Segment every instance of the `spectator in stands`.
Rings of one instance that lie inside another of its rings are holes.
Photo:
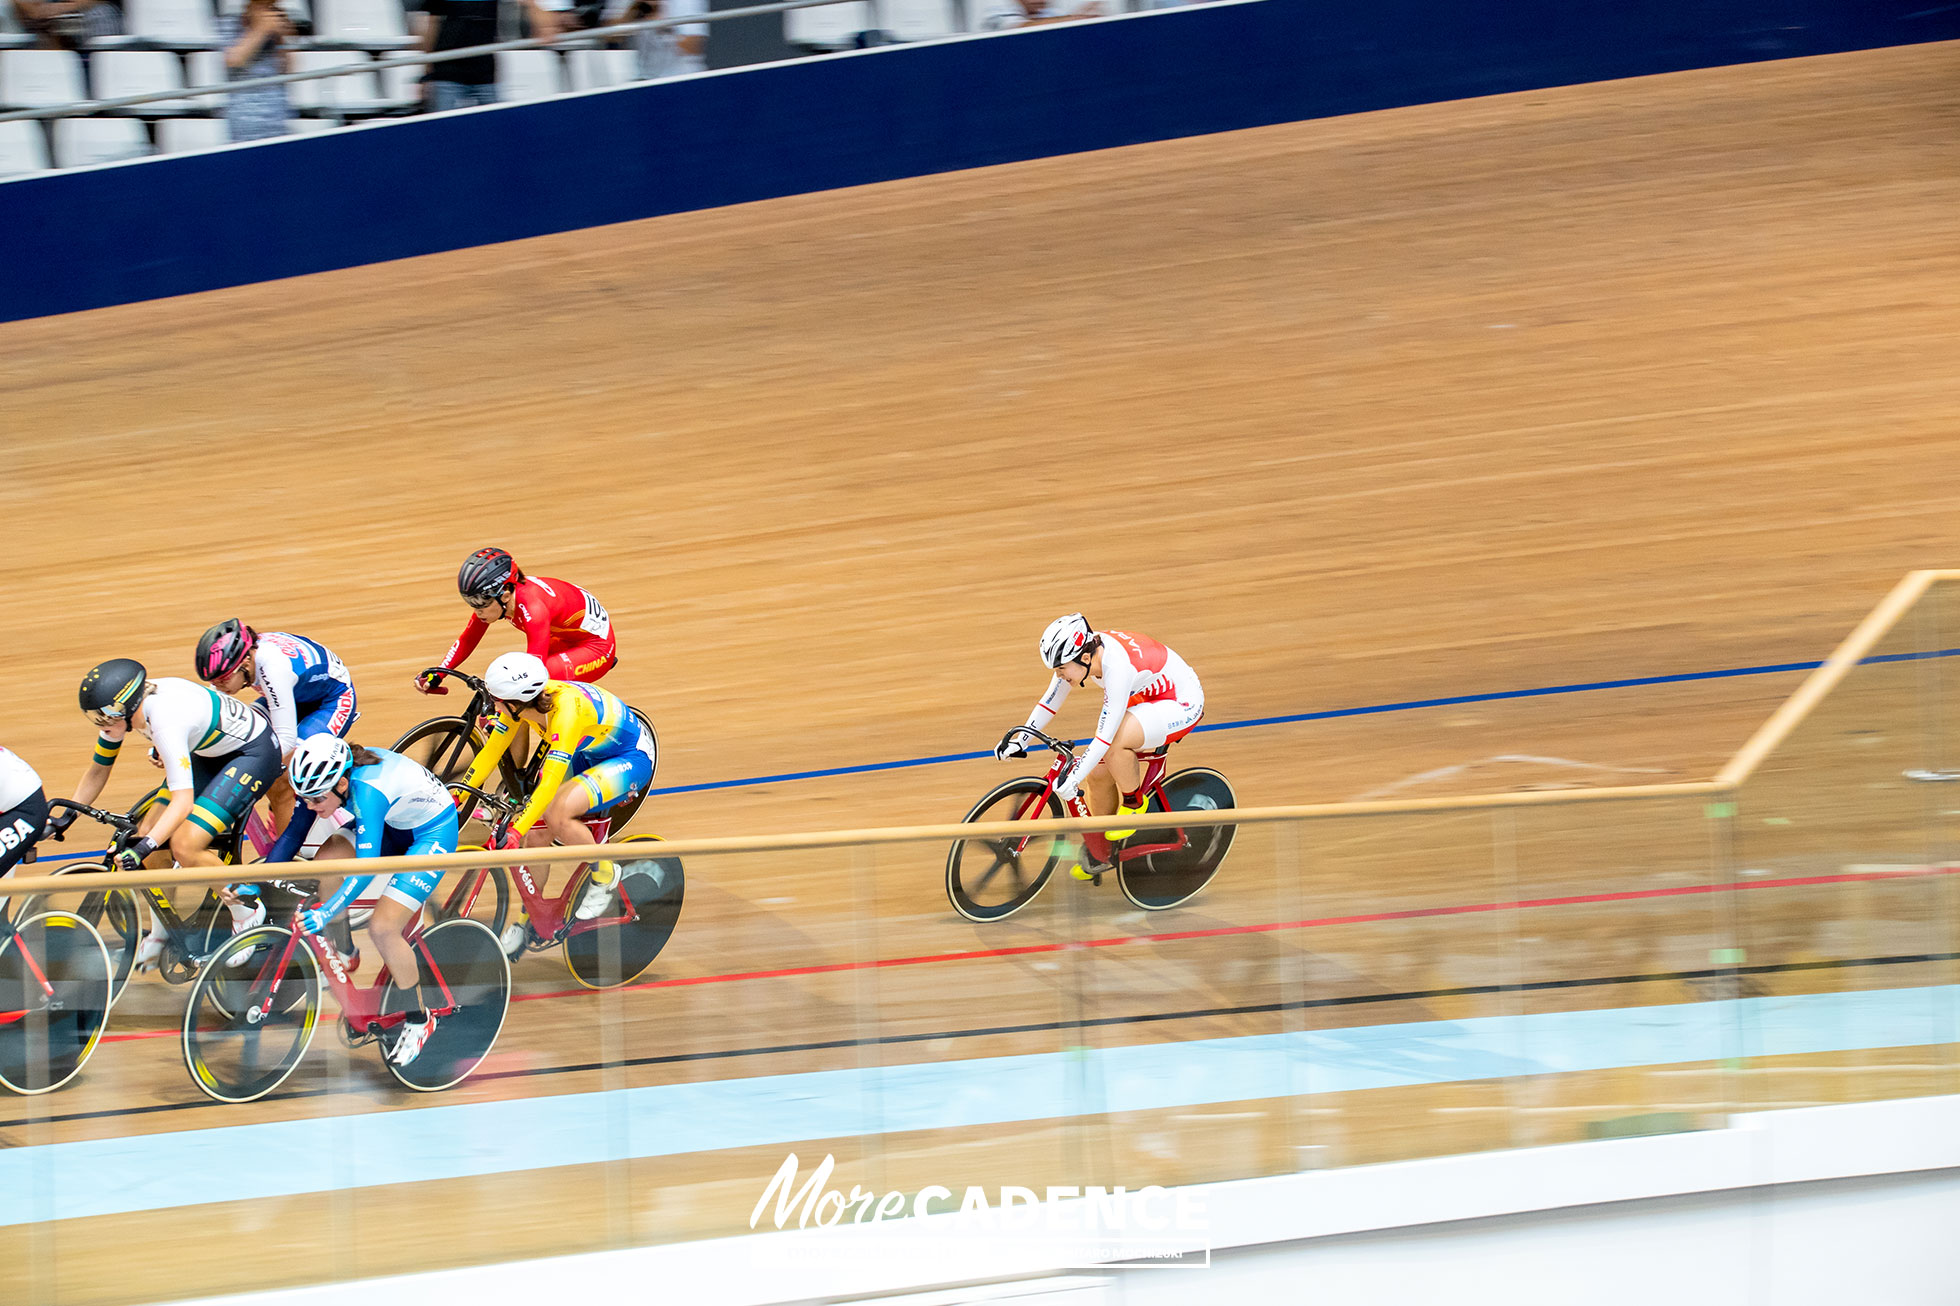
[[[689,23],[673,27],[642,29],[623,38],[638,54],[638,76],[643,79],[665,78],[705,70],[708,24]],[[683,18],[708,13],[708,0],[625,0],[624,5],[610,21],[614,23],[629,23],[662,18]]]
[[[107,0],[13,0],[15,12],[24,30],[37,36],[42,47],[82,51],[88,41],[100,37],[118,35],[122,30],[121,8]]]
[[[276,75],[290,71],[291,60],[287,45],[296,36],[293,25],[276,0],[249,0],[243,14],[220,16],[217,33],[223,42],[227,77],[233,81]],[[232,142],[255,140],[286,134],[290,108],[286,86],[278,85],[233,92],[225,97],[225,114]]]
[[[968,0],[982,5],[983,18],[980,26],[982,30],[998,30],[1070,20],[1098,17],[1123,11],[1114,0],[992,0]]]
[[[498,42],[499,0],[424,0],[425,13],[421,21],[422,49],[426,51],[450,51]],[[431,64],[425,78],[429,110],[443,112],[473,105],[493,104],[497,101],[495,55],[482,55]]]

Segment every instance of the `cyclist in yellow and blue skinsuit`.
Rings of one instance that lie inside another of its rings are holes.
[[[656,743],[631,708],[616,696],[591,684],[549,679],[543,660],[528,653],[507,653],[492,661],[483,682],[500,707],[489,736],[465,780],[480,788],[523,730],[540,729],[545,754],[536,787],[510,828],[520,842],[534,847],[554,840],[564,846],[595,843],[582,818],[601,814],[649,786],[657,764]],[[617,882],[617,869],[611,862],[593,862],[590,882],[575,910],[576,919],[593,919],[608,910]],[[522,949],[528,922],[520,919],[506,928],[503,943],[507,954]]]

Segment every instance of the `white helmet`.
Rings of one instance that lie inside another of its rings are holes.
[[[484,684],[491,695],[501,700],[515,702],[529,702],[537,697],[547,684],[548,674],[544,662],[533,654],[513,652],[501,655],[492,661],[485,674]]]
[[[352,766],[352,750],[346,741],[332,734],[323,732],[310,735],[298,744],[289,762],[288,777],[296,796],[302,800],[315,798],[326,794]]]
[[[1074,613],[1057,619],[1046,628],[1040,639],[1040,655],[1045,665],[1052,669],[1058,669],[1081,654],[1093,632],[1082,613]]]

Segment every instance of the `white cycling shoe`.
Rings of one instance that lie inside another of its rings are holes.
[[[248,912],[241,913],[236,906],[229,908],[232,919],[232,934],[235,936],[265,923],[268,917],[267,908],[263,900],[254,898],[254,908]]]
[[[397,1067],[406,1066],[415,1060],[420,1054],[437,1025],[437,1018],[430,1014],[421,1022],[404,1022],[401,1031],[387,1054],[389,1062]]]
[[[583,893],[575,912],[575,919],[583,921],[596,918],[604,914],[612,904],[619,882],[618,872],[615,868],[605,882],[601,883],[595,872]]]
[[[167,944],[167,939],[147,934],[138,946],[133,963],[136,970],[142,972],[153,970],[160,964]]]
[[[515,961],[521,956],[528,941],[528,926],[522,922],[515,922],[506,926],[500,938],[501,947],[508,960]]]

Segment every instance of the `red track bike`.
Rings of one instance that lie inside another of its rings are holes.
[[[193,985],[182,1028],[183,1056],[194,1083],[211,1098],[228,1102],[252,1101],[273,1091],[294,1071],[310,1045],[321,1014],[322,974],[340,1008],[340,1034],[349,1047],[376,1041],[389,1048],[406,1017],[383,964],[372,986],[355,986],[325,936],[303,930],[297,911],[290,926],[263,925],[236,935],[209,957]],[[511,991],[510,969],[494,935],[478,921],[453,919],[416,932],[412,939],[422,975],[421,1000],[438,1024],[416,1059],[403,1067],[383,1057],[389,1073],[406,1088],[436,1092],[460,1083],[486,1058],[504,1023]]]
[[[1001,921],[1022,909],[1040,893],[1057,866],[1084,861],[1081,835],[1034,834],[954,841],[945,868],[948,898],[960,915],[977,922]],[[1235,825],[1208,825],[1143,831],[1114,843],[1109,852],[1122,893],[1137,908],[1154,911],[1180,906],[1208,885],[1232,847]],[[1029,727],[1016,727],[1001,742],[1022,736],[1052,751],[1056,758],[1044,777],[1018,777],[991,790],[962,820],[969,823],[1061,818],[1065,806],[1053,790],[1075,757],[1072,745]],[[1166,756],[1162,750],[1141,755],[1150,812],[1230,810],[1236,798],[1226,777],[1209,767],[1190,768],[1166,775]],[[1065,807],[1070,816],[1089,817],[1085,800],[1079,795]]]
[[[648,856],[617,860],[618,890],[606,912],[590,920],[576,920],[573,913],[591,875],[589,864],[573,864],[555,895],[541,889],[529,867],[471,869],[445,877],[428,904],[439,920],[476,918],[501,937],[508,919],[511,884],[513,880],[527,916],[526,950],[543,951],[562,945],[565,964],[580,985],[598,990],[630,983],[649,967],[670,939],[683,906],[686,877],[679,857],[653,855],[659,836],[642,834],[622,837],[621,843],[648,843]],[[492,841],[501,843],[522,800],[451,782],[451,790],[465,795],[491,822]],[[614,824],[610,815],[583,820],[597,842],[605,843]]]

